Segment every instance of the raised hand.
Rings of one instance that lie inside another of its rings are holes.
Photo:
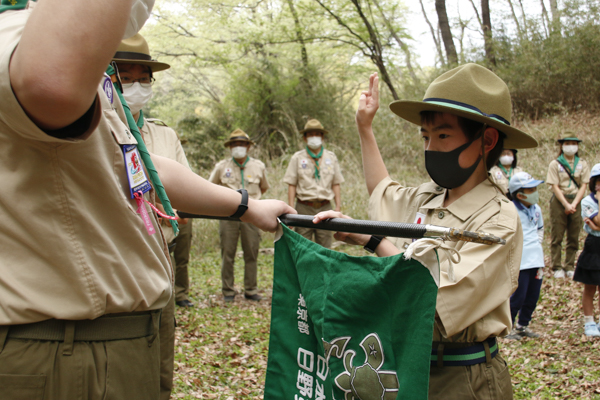
[[[356,122],[360,132],[362,128],[370,128],[375,115],[379,107],[379,79],[377,73],[372,73],[369,79],[369,90],[361,93],[359,101],[359,104],[356,115]]]

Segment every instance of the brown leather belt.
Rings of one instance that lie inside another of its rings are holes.
[[[300,200],[298,199],[297,201],[302,204],[305,205],[315,208],[321,208],[321,207],[330,203],[330,200],[316,201],[306,201]]]

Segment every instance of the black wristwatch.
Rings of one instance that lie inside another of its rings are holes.
[[[237,192],[241,193],[242,197],[240,205],[239,205],[237,210],[234,214],[229,217],[238,219],[242,217],[248,208],[248,193],[246,189],[238,189]]]
[[[372,235],[369,241],[364,247],[365,250],[371,253],[375,253],[375,251],[378,246],[385,237],[384,236],[380,236]]]

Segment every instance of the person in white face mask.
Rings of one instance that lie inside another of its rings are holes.
[[[344,181],[336,155],[323,147],[323,141],[326,131],[318,120],[312,119],[307,121],[302,131],[305,149],[297,152],[292,156],[284,178],[284,183],[288,184],[288,204],[295,207],[299,214],[310,215],[315,215],[320,212],[333,209],[331,202],[335,200],[335,211],[341,211],[341,193],[340,184]],[[332,232],[307,228],[295,228],[296,232],[308,239],[330,249],[332,242]]]
[[[234,301],[236,293],[234,285],[234,260],[240,235],[244,256],[244,296],[246,300],[258,301],[262,298],[258,292],[257,281],[257,261],[261,236],[260,230],[253,225],[238,221],[225,221],[221,220],[219,230],[222,255],[222,291],[225,303]],[[234,190],[247,190],[250,199],[259,199],[269,187],[266,174],[266,168],[263,162],[248,155],[248,151],[254,143],[245,132],[240,129],[235,129],[230,135],[224,146],[229,149],[231,157],[221,161],[216,165],[209,178],[210,182],[227,187]]]
[[[151,153],[165,157],[175,161],[189,169],[189,164],[177,133],[164,122],[155,118],[146,118],[142,110],[152,97],[153,74],[170,68],[169,64],[156,61],[151,58],[148,44],[141,34],[137,33],[131,37],[122,41],[117,50],[113,59],[116,64],[122,87],[124,98],[136,122],[147,148]],[[175,291],[167,306],[162,311],[160,334],[161,346],[161,400],[169,399],[172,388],[173,377],[175,328],[174,319],[174,304],[183,307],[193,307],[193,303],[188,299],[189,285],[188,267],[192,237],[192,221],[179,218],[179,233],[176,238],[167,219],[162,219],[161,227],[169,248],[175,278],[174,287]],[[113,75],[113,81],[117,77]]]
[[[508,191],[509,180],[517,173],[523,170],[517,166],[517,149],[504,149],[501,154],[498,161],[495,166],[490,169],[489,173],[493,182],[503,189],[503,193],[507,193]]]
[[[573,132],[569,132],[556,142],[560,147],[559,157],[550,163],[547,175],[546,182],[551,188],[553,194],[550,204],[551,236],[551,252],[552,266],[555,278],[572,278],[574,274],[574,267],[576,254],[579,248],[579,236],[582,226],[581,207],[580,203],[585,193],[585,188],[589,181],[590,171],[588,163],[579,156],[579,146],[581,141]],[[561,259],[562,241],[566,232],[566,242],[564,268]]]

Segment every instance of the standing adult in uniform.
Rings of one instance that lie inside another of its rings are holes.
[[[292,157],[283,180],[288,186],[288,204],[295,207],[299,214],[314,215],[320,212],[330,210],[341,211],[341,193],[340,184],[344,181],[336,155],[332,152],[324,148],[323,141],[326,131],[318,120],[312,119],[307,121],[302,131],[305,148],[295,153]],[[332,240],[332,234],[328,231],[298,227],[295,231],[304,237],[317,243],[327,248],[331,248]],[[332,207],[332,201],[335,201],[335,208]]]
[[[241,239],[245,267],[244,272],[244,297],[249,300],[260,301],[262,297],[258,294],[257,277],[257,263],[260,241],[260,230],[253,225],[242,222],[221,220],[219,228],[219,232],[221,244],[222,262],[222,293],[226,302],[232,302],[236,294],[234,286],[234,263],[239,236]],[[223,144],[231,151],[231,158],[220,161],[215,167],[209,178],[210,182],[236,190],[246,189],[250,198],[259,199],[269,187],[266,175],[266,168],[263,162],[248,155],[248,151],[254,143],[245,132],[240,129],[236,129],[230,134],[229,139]]]
[[[512,399],[512,387],[506,363],[499,353],[496,337],[508,334],[512,326],[509,299],[516,288],[523,243],[522,231],[515,207],[488,178],[488,171],[496,162],[504,146],[511,148],[529,148],[538,145],[534,138],[510,125],[509,121],[512,115],[510,94],[505,83],[490,70],[475,64],[465,64],[443,74],[431,83],[422,101],[396,101],[390,104],[390,110],[402,118],[420,126],[424,144],[426,169],[433,181],[413,188],[404,187],[390,178],[379,150],[372,127],[372,122],[379,104],[378,81],[377,73],[371,76],[369,90],[361,94],[356,119],[360,137],[367,188],[370,194],[369,215],[374,220],[424,223],[475,231],[484,231],[506,240],[506,245],[488,245],[465,242],[447,243],[460,254],[460,262],[455,263],[452,274],[446,263],[442,263],[433,333],[432,358],[429,385],[429,399]],[[407,248],[411,239],[383,238],[365,235],[336,233],[336,238],[364,245],[366,249],[380,256],[395,255]],[[315,223],[327,218],[343,216],[338,213],[329,212],[316,215]]]
[[[140,146],[124,120],[124,110],[105,71],[123,37],[128,22],[141,27],[150,13],[143,3],[124,0],[91,1],[71,0],[44,0],[27,10],[10,10],[0,13],[0,177],[4,185],[0,193],[0,212],[3,216],[0,237],[0,399],[158,399],[160,392],[158,330],[159,313],[172,295],[172,272],[158,217],[147,204],[155,201],[156,191],[148,176],[149,160],[139,165]],[[276,229],[276,215],[295,211],[281,201],[246,201],[245,195],[213,185],[174,161],[158,156],[151,157],[174,206],[191,213],[222,216],[235,215],[266,230]],[[142,20],[128,21],[133,6],[147,10]],[[130,175],[135,189],[141,181],[143,194],[133,199]]]
[[[547,175],[546,182],[550,186],[553,193],[550,203],[551,247],[551,256],[554,278],[565,278],[565,271],[568,278],[573,278],[576,254],[579,248],[579,237],[583,222],[581,214],[581,207],[580,203],[584,196],[586,187],[589,182],[590,171],[588,163],[579,157],[578,151],[581,140],[569,132],[556,142],[560,145],[559,157],[550,163]],[[561,260],[562,241],[566,232],[566,243],[564,269]]]
[[[169,69],[169,64],[159,62],[151,58],[148,45],[140,33],[122,41],[113,59],[116,64],[123,89],[123,96],[139,129],[147,148],[151,153],[165,157],[175,161],[189,169],[189,165],[177,134],[163,122],[159,120],[145,118],[142,109],[152,97],[153,73]],[[190,244],[185,241],[191,241],[191,222],[186,219],[178,219],[180,231],[176,238],[171,227],[170,220],[162,218],[161,227],[169,248],[175,276],[175,293],[162,311],[160,331],[161,365],[161,399],[166,400],[170,398],[173,384],[175,328],[175,315],[174,308],[175,302],[179,303],[184,302],[185,307],[193,304],[189,302],[185,289],[189,287],[187,268]],[[178,242],[187,248],[188,252],[184,259],[185,263],[183,271],[177,267],[177,261],[173,255]],[[116,74],[111,77],[116,82]]]
[[[503,189],[503,193],[508,193],[509,182],[513,175],[519,172],[523,172],[521,168],[517,166],[517,149],[504,149],[502,152],[498,161],[495,166],[490,169],[490,176],[493,182]]]

